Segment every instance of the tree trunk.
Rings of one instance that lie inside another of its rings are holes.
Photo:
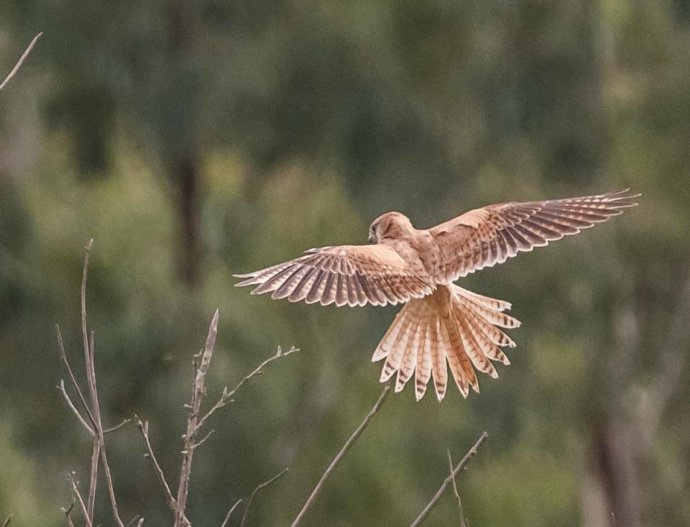
[[[641,527],[641,497],[639,481],[635,426],[631,424],[627,418],[613,415],[605,421],[593,424],[589,456],[588,470],[583,489],[583,525],[587,527],[612,526]]]
[[[167,117],[162,135],[165,143],[164,150],[168,158],[168,177],[174,187],[178,227],[176,256],[178,277],[189,288],[199,286],[202,254],[200,215],[201,199],[201,165],[199,161],[198,134],[195,124],[199,86],[197,82],[197,58],[194,49],[194,40],[197,14],[192,3],[185,0],[170,0],[167,5],[168,51],[169,73],[167,99]]]
[[[196,156],[191,153],[174,161],[170,168],[170,179],[176,183],[176,194],[178,221],[177,248],[177,271],[179,279],[187,286],[191,288],[199,285],[202,254],[200,219],[200,173]]]

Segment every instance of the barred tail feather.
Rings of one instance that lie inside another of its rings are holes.
[[[510,361],[500,348],[515,348],[515,342],[499,328],[519,328],[520,322],[503,312],[510,308],[510,303],[474,293],[455,285],[440,286],[432,295],[407,302],[398,314],[374,352],[372,361],[385,360],[380,377],[381,382],[386,382],[395,375],[395,391],[400,392],[411,378],[415,377],[415,396],[418,401],[425,395],[429,381],[433,380],[436,397],[440,401],[446,396],[449,371],[462,396],[468,397],[470,387],[478,393],[479,385],[475,369],[487,374],[494,378],[499,377],[492,360],[508,365]]]

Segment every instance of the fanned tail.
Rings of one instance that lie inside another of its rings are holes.
[[[385,383],[397,372],[395,392],[401,391],[414,374],[416,399],[420,400],[425,394],[429,381],[433,378],[435,392],[439,402],[445,397],[448,379],[448,366],[455,382],[463,396],[467,397],[470,387],[478,393],[479,387],[475,369],[488,374],[495,379],[499,375],[491,361],[511,364],[501,349],[505,347],[514,348],[516,343],[501,329],[519,328],[521,322],[503,312],[511,308],[510,303],[477,294],[453,284],[447,286],[441,286],[432,294],[421,299],[413,299],[405,304],[375,350],[372,360],[376,362],[385,358],[380,380]]]

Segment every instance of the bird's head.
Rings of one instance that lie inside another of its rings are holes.
[[[368,239],[370,243],[380,243],[386,239],[395,239],[412,233],[414,229],[409,219],[404,214],[397,212],[387,212],[374,220],[370,226]]]

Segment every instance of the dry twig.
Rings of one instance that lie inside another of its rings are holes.
[[[76,502],[73,498],[73,500],[69,507],[65,508],[64,507],[60,510],[65,514],[66,520],[68,527],[74,527],[73,521],[72,521],[71,517],[71,513],[76,503]]]
[[[123,419],[119,424],[107,429],[105,429],[103,433],[107,435],[108,434],[116,431],[132,421],[131,417],[126,419]]]
[[[104,429],[101,416],[95,369],[95,344],[94,333],[88,330],[86,302],[86,294],[90,252],[93,241],[91,240],[85,249],[85,254],[81,288],[81,325],[87,386],[87,392],[82,391],[67,357],[60,329],[56,326],[60,359],[66,370],[73,389],[78,394],[78,405],[72,400],[62,379],[58,387],[70,410],[93,439],[93,444],[88,494],[85,499],[81,492],[74,472],[69,473],[75,501],[67,508],[63,508],[68,526],[74,526],[71,514],[76,503],[81,509],[86,527],[93,527],[96,490],[99,468],[103,469],[110,499],[113,516],[118,527],[126,527],[120,517],[111,473],[105,449],[104,435],[117,430],[132,420],[127,418],[112,428]],[[134,417],[146,447],[146,455],[151,461],[167,502],[175,517],[175,527],[190,527],[191,523],[185,513],[194,450],[203,444],[212,434],[213,430],[201,439],[197,439],[200,429],[217,410],[233,402],[233,397],[243,385],[254,377],[261,374],[266,366],[277,359],[291,355],[298,350],[292,346],[286,353],[279,347],[275,355],[265,360],[244,378],[231,390],[225,387],[220,398],[208,412],[201,414],[201,407],[206,391],[206,378],[209,370],[218,329],[219,313],[217,309],[210,324],[205,346],[194,358],[195,373],[191,403],[185,406],[189,409],[186,432],[183,438],[182,462],[177,497],[173,493],[153,450],[149,436],[148,423]],[[250,504],[258,492],[286,473],[286,469],[279,474],[255,488],[247,502],[242,523],[246,520]],[[227,513],[223,525],[227,525],[232,513],[241,504],[240,499]],[[127,525],[143,525],[145,519],[136,515]],[[388,387],[377,404],[377,411]],[[350,443],[360,434],[358,430]],[[344,452],[350,447],[346,444]]]
[[[219,311],[215,310],[208,332],[205,347],[195,361],[196,371],[191,402],[190,401],[186,433],[183,437],[184,443],[177,496],[177,507],[175,515],[175,527],[182,527],[189,524],[184,518],[191,474],[192,463],[195,446],[195,439],[198,429],[199,417],[202,401],[206,391],[205,386],[207,374],[210,366],[218,328]]]
[[[456,478],[454,474],[454,463],[449,449],[447,453],[449,464],[450,476],[452,479],[452,486],[454,495],[457,501],[459,514],[459,520],[460,527],[467,527],[467,524],[465,520],[463,508],[461,499],[458,490],[457,485]]]
[[[257,493],[264,488],[270,485],[277,480],[287,473],[289,469],[285,468],[279,473],[274,476],[270,479],[265,482],[258,485],[254,490],[250,496],[247,502],[244,512],[240,527],[244,527],[252,501]]]
[[[90,240],[85,249],[85,254],[80,295],[81,307],[81,324],[88,395],[88,402],[80,387],[67,358],[61,333],[57,326],[57,334],[59,353],[60,358],[68,374],[73,387],[79,396],[79,400],[88,419],[84,418],[69,396],[62,380],[58,387],[70,409],[91,436],[93,440],[89,486],[86,502],[85,503],[72,476],[72,485],[84,513],[87,525],[93,525],[96,492],[98,479],[99,459],[105,475],[113,516],[118,527],[124,527],[118,510],[114,487],[106,452],[104,436],[106,432],[103,427],[98,396],[95,367],[95,341],[93,332],[88,332],[86,301],[86,294],[90,252],[94,241]],[[115,427],[108,429],[108,433],[119,428],[125,423],[121,423]],[[71,520],[69,514],[71,507],[65,513],[69,524]]]
[[[271,356],[260,364],[251,372],[247,375],[230,391],[225,387],[220,398],[215,404],[199,421],[197,425],[197,431],[201,428],[212,415],[219,409],[233,402],[233,397],[243,385],[254,377],[262,374],[265,367],[274,361],[292,354],[300,350],[293,346],[286,352],[283,352],[281,347],[279,346],[275,355]]]
[[[325,471],[290,527],[296,527],[300,524],[308,510],[310,509],[319,493],[324,485],[326,480],[342,460],[354,443],[367,427],[370,421],[379,410],[386,398],[390,389],[390,385],[386,384],[377,401],[361,423],[348,439],[329,465]]]
[[[38,39],[43,35],[42,31],[34,37],[29,45],[13,68],[0,85],[0,90],[2,90],[6,85],[15,75],[22,65],[32,50]]]
[[[226,527],[229,521],[232,514],[236,509],[242,502],[244,500],[240,499],[235,502],[235,503],[229,510],[225,517],[223,522],[220,527]]]
[[[488,437],[488,433],[484,432],[483,433],[445,480],[427,505],[411,524],[410,527],[417,527],[421,524],[438,502],[445,492],[449,484],[454,481],[457,476],[466,466],[469,462],[477,453],[479,448]]]
[[[78,484],[76,480],[76,474],[74,471],[70,471],[69,475],[74,497],[74,498],[81,508],[84,516],[86,527],[92,527],[92,519],[79,489]]]
[[[8,527],[10,524],[13,518],[13,516],[11,513],[4,521],[2,525],[2,527]]]
[[[178,504],[176,499],[173,495],[170,487],[166,479],[163,471],[155,455],[150,442],[148,431],[148,422],[142,422],[136,415],[134,419],[143,437],[147,451],[146,457],[148,457],[151,461],[158,480],[164,493],[167,503],[174,515],[178,515]],[[184,515],[183,520],[188,524],[190,524],[189,520]]]
[[[137,526],[143,524],[144,520],[145,519],[138,514],[137,513],[128,523],[127,521],[126,527],[129,527],[133,525],[137,522],[136,524]]]
[[[57,387],[60,392],[65,400],[67,405],[79,421],[84,427],[93,438],[95,434],[93,429],[85,420],[75,406],[67,392],[65,387],[64,380],[61,380],[59,385]]]
[[[150,440],[148,429],[148,422],[143,422],[136,415],[134,419],[144,440],[147,452],[146,456],[150,459],[168,505],[175,517],[175,527],[189,527],[191,523],[186,515],[186,506],[194,451],[206,441],[214,431],[209,431],[202,439],[197,439],[201,428],[216,411],[232,402],[235,394],[245,383],[254,377],[261,374],[266,366],[277,359],[288,356],[297,351],[293,346],[285,353],[279,347],[275,355],[265,360],[244,378],[231,390],[225,387],[220,398],[205,414],[201,415],[201,408],[206,391],[206,379],[212,359],[218,329],[219,311],[216,310],[212,319],[204,348],[196,355],[193,363],[195,372],[191,402],[184,406],[189,409],[186,431],[183,437],[182,459],[177,494],[175,496],[154,453]],[[238,501],[228,512],[224,521],[224,526],[228,522],[231,514],[239,504]],[[255,492],[269,484],[272,480],[258,487]]]
[[[85,360],[85,365],[91,412],[94,424],[94,428],[91,463],[91,474],[88,498],[88,516],[93,520],[96,492],[98,477],[99,459],[101,452],[101,444],[100,437],[102,430],[100,415],[100,407],[98,401],[95,378],[95,369],[93,335],[90,342],[87,324],[86,297],[86,288],[90,253],[94,240],[90,240],[85,250],[84,262],[80,294],[82,335]]]
[[[56,332],[58,344],[59,356],[69,375],[70,380],[78,395],[81,403],[91,425],[95,425],[95,421],[90,411],[89,406],[77,381],[66,355],[62,336],[59,325],[56,323]],[[86,426],[93,436],[93,431],[89,425]],[[79,414],[79,412],[77,412],[80,421],[84,421]],[[69,401],[69,405],[74,409],[74,405]]]

